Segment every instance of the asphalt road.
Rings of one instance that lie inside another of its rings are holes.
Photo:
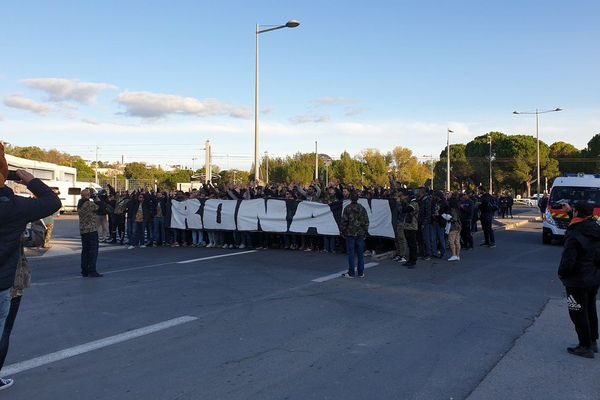
[[[313,280],[345,269],[345,256],[276,250],[252,252],[182,248],[121,250],[101,252],[98,269],[107,274],[101,279],[79,278],[76,254],[31,260],[34,285],[26,292],[13,334],[6,368],[14,370],[15,386],[0,394],[0,399],[282,399],[463,399],[473,392],[541,312],[549,298],[562,296],[562,288],[555,276],[561,247],[541,245],[541,224],[530,223],[519,229],[497,233],[497,249],[479,248],[464,253],[461,263],[451,264],[443,260],[420,261],[415,270],[408,270],[389,260],[368,269],[364,280],[333,279],[320,283]],[[122,337],[122,333],[147,327],[156,332],[136,331],[133,338]],[[178,262],[223,255],[230,256],[183,263]],[[39,357],[37,366],[25,362]]]

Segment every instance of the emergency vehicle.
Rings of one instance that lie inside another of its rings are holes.
[[[594,217],[600,225],[600,174],[587,174],[579,173],[577,174],[566,174],[566,176],[556,178],[554,182],[549,195],[547,208],[543,216],[543,244],[550,244],[553,239],[564,239],[565,233],[572,217],[563,207],[564,204],[572,205],[579,201],[586,201],[594,206]]]

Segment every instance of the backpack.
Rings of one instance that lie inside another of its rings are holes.
[[[23,245],[26,247],[41,247],[44,245],[46,232],[47,228],[42,219],[31,222],[28,224],[24,233],[24,240]]]

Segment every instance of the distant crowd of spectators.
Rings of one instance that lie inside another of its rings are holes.
[[[97,206],[97,226],[100,241],[113,244],[128,245],[130,249],[152,246],[224,248],[222,249],[245,248],[265,249],[276,248],[294,250],[333,252],[344,252],[344,241],[334,236],[326,236],[291,234],[278,234],[263,232],[214,231],[202,229],[180,229],[171,227],[171,206],[173,202],[189,199],[246,199],[269,198],[327,203],[349,200],[353,192],[366,199],[392,199],[397,202],[396,239],[368,238],[366,248],[369,254],[384,250],[395,249],[397,261],[406,263],[412,255],[412,262],[416,262],[417,254],[426,260],[434,257],[445,258],[448,246],[452,254],[451,261],[459,261],[460,250],[473,248],[472,232],[477,230],[477,221],[481,221],[485,239],[483,244],[493,247],[495,242],[491,227],[493,218],[496,213],[503,217],[512,216],[513,199],[510,195],[492,196],[483,188],[479,188],[479,193],[471,192],[464,193],[436,191],[423,187],[413,190],[402,187],[391,178],[389,187],[359,187],[333,182],[324,187],[316,180],[309,185],[293,184],[274,184],[254,187],[250,185],[228,185],[216,186],[209,183],[188,192],[152,190],[117,191],[109,185],[106,190],[91,194]]]

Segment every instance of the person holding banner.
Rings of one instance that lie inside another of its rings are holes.
[[[365,239],[368,232],[369,224],[369,220],[368,215],[364,207],[358,203],[358,192],[352,192],[350,196],[351,203],[344,210],[342,214],[342,222],[341,231],[346,240],[349,268],[347,274],[343,274],[344,277],[351,278],[355,278],[355,268],[359,278],[364,278],[364,261]],[[355,266],[355,255],[357,258],[357,265]]]

